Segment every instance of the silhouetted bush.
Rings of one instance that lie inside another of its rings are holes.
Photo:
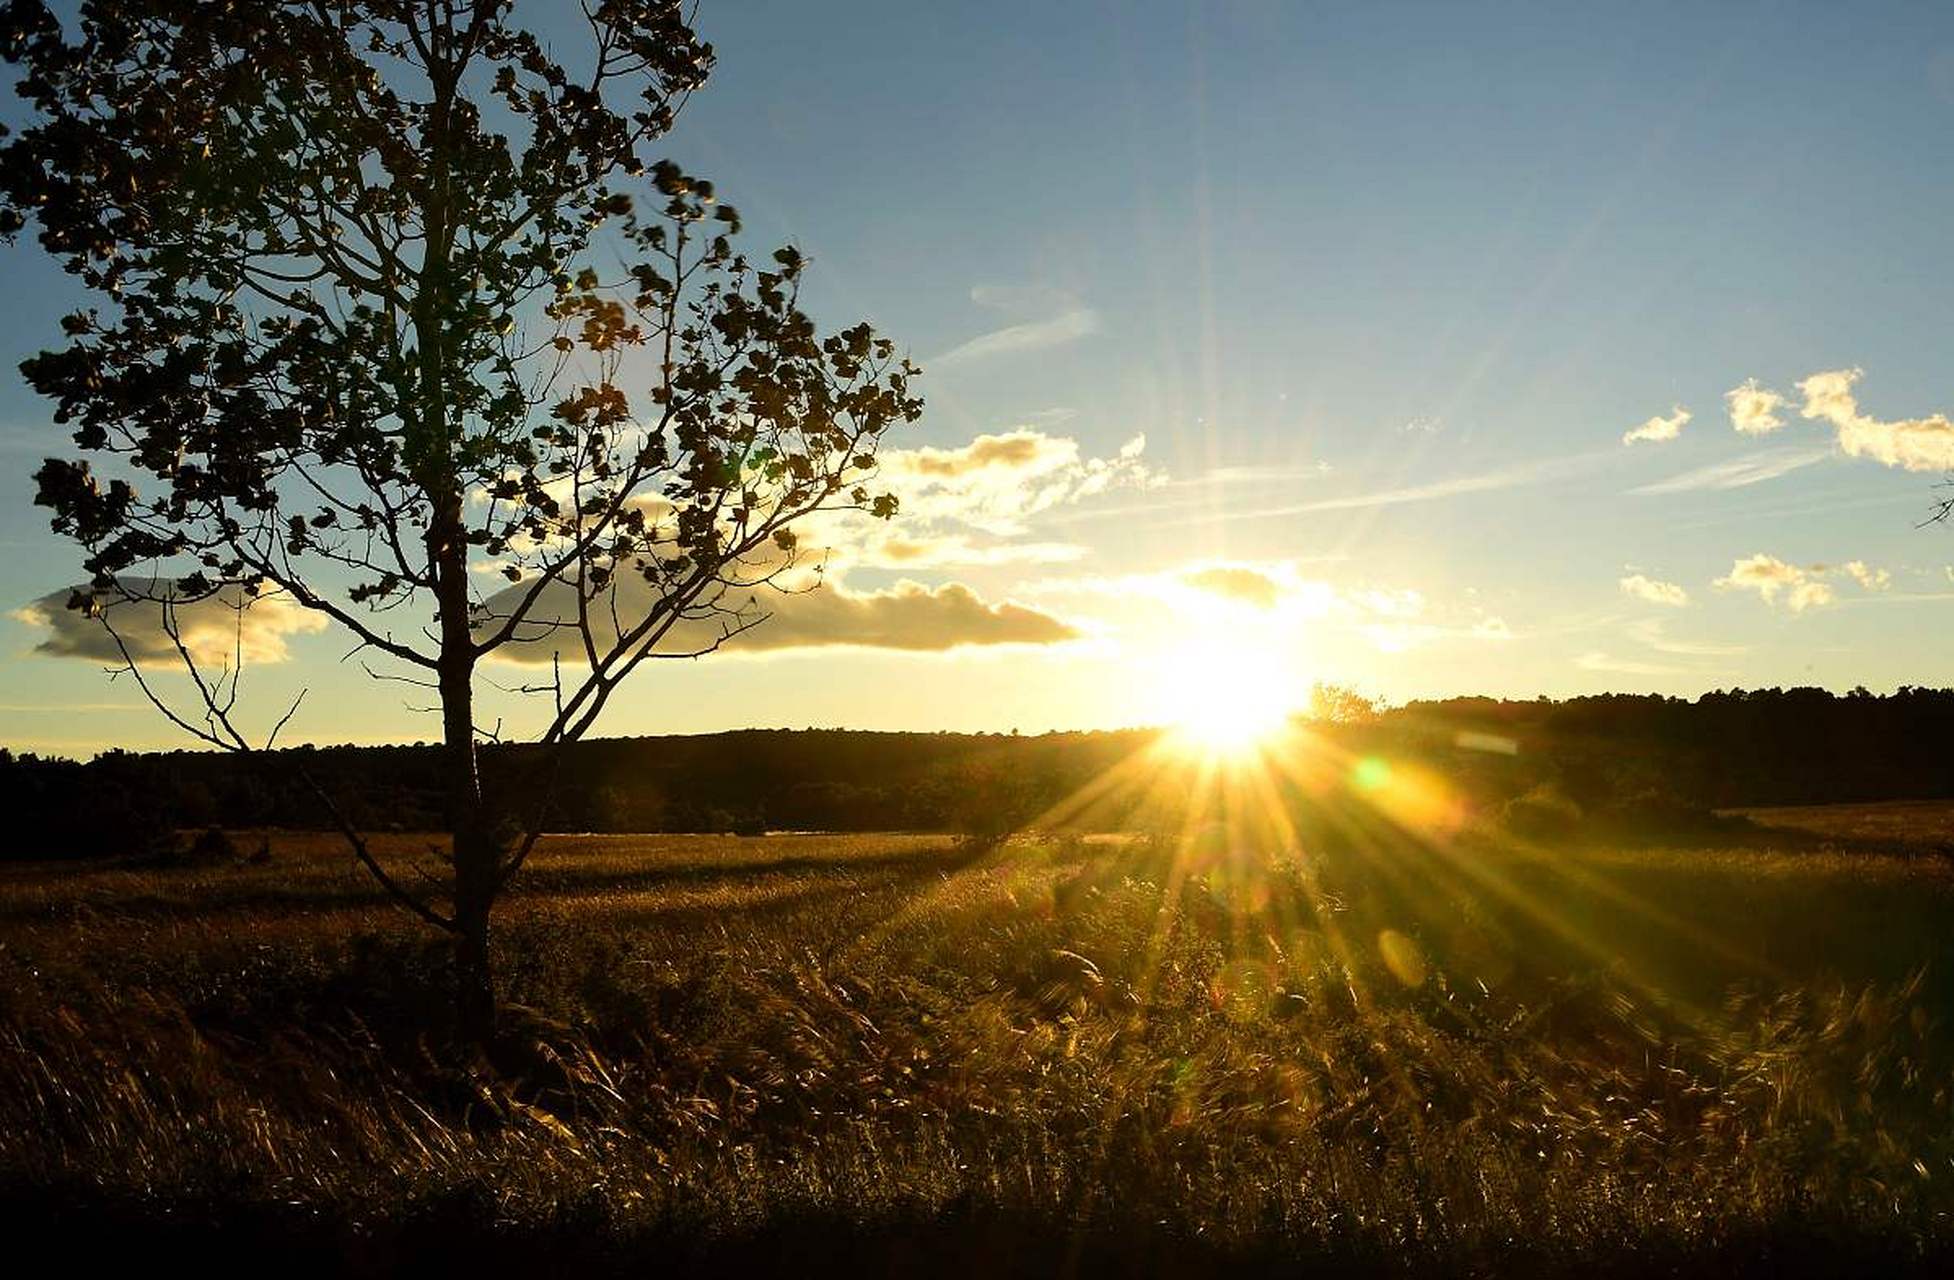
[[[1541,841],[1567,838],[1579,832],[1585,815],[1581,807],[1550,784],[1541,784],[1506,802],[1500,810],[1500,825],[1513,834],[1529,840]]]

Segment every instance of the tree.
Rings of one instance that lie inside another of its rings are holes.
[[[1311,689],[1309,714],[1312,719],[1324,724],[1353,725],[1374,723],[1378,714],[1375,702],[1347,686],[1318,682]]]
[[[647,154],[714,60],[672,0],[582,0],[582,62],[566,66],[498,0],[88,0],[69,34],[39,0],[11,0],[0,33],[35,117],[0,147],[0,228],[10,239],[32,220],[40,243],[101,300],[62,323],[70,342],[21,366],[85,457],[48,460],[35,477],[55,529],[81,543],[91,581],[70,602],[105,625],[128,675],[177,725],[215,748],[268,752],[297,702],[262,736],[246,736],[235,714],[251,609],[305,609],[348,633],[373,674],[431,690],[441,715],[452,867],[428,896],[392,876],[351,823],[337,818],[354,853],[395,900],[454,938],[461,1026],[476,1037],[493,1030],[490,910],[535,843],[545,807],[541,793],[520,821],[489,803],[478,767],[474,696],[480,663],[508,645],[549,663],[550,677],[522,689],[549,701],[540,743],[557,750],[588,731],[618,685],[649,658],[705,653],[767,616],[759,592],[797,564],[796,521],[838,506],[892,515],[894,499],[867,489],[880,435],[920,415],[909,363],[864,323],[824,338],[798,306],[804,258],[791,246],[754,265],[731,246],[740,220],[707,183]],[[161,659],[187,668],[186,703],[149,673]],[[234,647],[186,623],[235,613]],[[507,580],[484,592],[484,566]]]

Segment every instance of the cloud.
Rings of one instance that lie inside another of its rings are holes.
[[[1256,464],[1217,466],[1193,476],[1178,478],[1169,483],[1175,487],[1205,487],[1285,485],[1321,479],[1335,471],[1334,466],[1325,460],[1317,460],[1306,464],[1284,465]]]
[[[1766,602],[1775,603],[1779,594],[1784,594],[1787,605],[1794,612],[1834,602],[1838,596],[1834,586],[1823,579],[1842,575],[1851,579],[1867,592],[1884,592],[1892,585],[1892,574],[1888,570],[1871,567],[1861,560],[1852,560],[1836,566],[1821,564],[1799,567],[1762,553],[1735,562],[1730,576],[1714,581],[1718,588],[1755,590]]]
[[[978,286],[971,291],[971,300],[981,306],[1006,312],[1035,313],[1029,318],[991,330],[921,363],[932,369],[952,368],[1007,354],[1039,350],[1072,343],[1099,330],[1098,313],[1062,291],[1034,288],[999,286]]]
[[[884,449],[878,456],[880,481],[901,500],[901,519],[908,530],[946,521],[1004,537],[1022,533],[1028,520],[1042,512],[1120,488],[1153,488],[1165,482],[1165,475],[1144,462],[1145,436],[1133,436],[1112,457],[1084,458],[1078,440],[1023,427],[1006,433],[981,435],[965,445],[953,448]]]
[[[1117,490],[1155,488],[1167,479],[1144,460],[1145,438],[1137,435],[1110,456],[1086,457],[1078,440],[1020,426],[1010,431],[983,434],[959,445],[880,450],[875,485],[899,499],[898,512],[888,520],[845,508],[817,513],[796,525],[802,566],[825,565],[831,580],[848,568],[924,570],[949,567],[1063,563],[1086,558],[1091,548],[1067,541],[1019,541],[1034,519],[1047,519],[1054,510]]]
[[[27,703],[0,703],[0,712],[12,714],[36,714],[61,715],[103,713],[115,713],[145,710],[144,705],[136,703],[87,702],[64,702],[43,704]]]
[[[1449,623],[1394,621],[1373,621],[1359,624],[1355,629],[1381,652],[1393,654],[1402,653],[1437,641],[1464,640],[1488,642],[1505,642],[1517,638],[1517,634],[1502,618],[1488,615],[1469,623]]]
[[[1703,657],[1732,657],[1749,652],[1749,646],[1673,639],[1666,634],[1663,619],[1651,618],[1637,621],[1629,626],[1628,633],[1632,639],[1660,652],[1684,656]]]
[[[975,567],[1014,564],[1046,564],[1078,561],[1090,554],[1090,548],[1079,544],[1046,542],[976,544],[964,535],[952,534],[940,536],[914,536],[894,535],[870,542],[844,554],[851,563],[866,567],[899,568]]]
[[[1779,429],[1784,423],[1776,412],[1787,405],[1786,397],[1776,391],[1762,387],[1754,377],[1725,393],[1725,398],[1734,430],[1747,435],[1763,435]]]
[[[1571,478],[1596,469],[1614,458],[1612,451],[1537,460],[1433,482],[1279,506],[1241,511],[1216,510],[1204,515],[1172,522],[1177,524],[1206,524],[1228,521],[1278,517],[1297,514],[1418,503]]]
[[[1688,603],[1687,590],[1676,584],[1651,578],[1639,573],[1621,577],[1619,584],[1622,591],[1631,596],[1647,603],[1680,608]]]
[[[1272,609],[1283,595],[1284,585],[1269,575],[1248,567],[1228,565],[1216,565],[1185,572],[1181,580],[1200,590],[1261,609]]]
[[[763,616],[765,620],[725,641],[724,651],[749,653],[836,647],[876,648],[916,652],[939,652],[967,646],[1050,645],[1081,638],[1081,631],[1053,615],[1008,601],[987,602],[968,586],[953,582],[934,587],[904,580],[883,591],[852,591],[834,580],[814,590],[786,593],[762,589],[750,605],[743,594],[726,602],[740,610],[739,618],[704,617],[680,622],[659,646],[659,653],[688,654],[709,648],[727,624]],[[553,584],[544,591],[531,615],[535,622],[520,629],[516,640],[494,654],[499,660],[545,663],[554,651],[571,660],[581,660],[581,645],[574,632],[550,627],[550,620],[575,618],[574,598],[568,585]],[[651,606],[650,590],[634,577],[620,586],[616,609],[628,626]],[[615,643],[608,603],[591,611],[598,624],[600,651]],[[492,618],[510,608],[522,589],[513,586],[490,598],[486,612]]]
[[[1648,676],[1663,676],[1687,674],[1685,669],[1671,665],[1614,657],[1604,652],[1592,651],[1579,656],[1573,661],[1581,670],[1612,674]]]
[[[1356,610],[1338,589],[1322,581],[1301,577],[1294,561],[1198,562],[1171,569],[1111,576],[1088,575],[1046,578],[1020,584],[1020,591],[1036,596],[1093,597],[1127,603],[1142,601],[1163,606],[1179,617],[1210,614],[1219,602],[1275,612],[1292,619],[1318,619],[1351,614]]]
[[[119,665],[124,660],[116,636],[137,662],[176,665],[180,658],[165,628],[165,598],[175,591],[169,579],[127,579],[119,589],[94,594],[102,612],[99,618],[66,606],[80,588],[62,589],[40,597],[12,614],[13,619],[48,632],[33,651],[47,656],[79,658]],[[178,637],[198,664],[213,669],[231,664],[240,653],[247,664],[273,664],[289,660],[289,637],[325,630],[328,619],[279,593],[267,593],[253,599],[234,586],[202,600],[183,600],[172,605]]]
[[[1138,606],[1149,610],[1136,624],[1141,635],[1158,635],[1162,626],[1177,627],[1196,622],[1259,631],[1265,628],[1307,628],[1311,636],[1337,631],[1358,636],[1384,652],[1397,653],[1438,642],[1501,642],[1519,638],[1505,620],[1477,608],[1436,607],[1417,589],[1376,586],[1345,587],[1301,574],[1302,560],[1246,562],[1198,562],[1149,572],[1107,576],[1054,577],[1022,584],[1020,590],[1036,597],[1093,597],[1115,603],[1123,612]]]
[[[1841,566],[1842,570],[1855,580],[1866,591],[1885,591],[1890,587],[1892,580],[1890,571],[1883,569],[1872,569],[1861,560],[1852,560]]]
[[[1631,493],[1646,495],[1703,490],[1729,490],[1768,481],[1822,461],[1831,454],[1829,449],[1790,447],[1759,451],[1684,472],[1666,479],[1637,487]]]
[[[1835,589],[1818,578],[1816,574],[1767,554],[1761,553],[1735,561],[1729,575],[1714,582],[1718,589],[1755,590],[1765,602],[1775,604],[1780,594],[1784,595],[1787,606],[1794,613],[1813,607],[1831,603],[1836,597]]]
[[[1912,471],[1954,471],[1954,422],[1938,413],[1925,418],[1884,422],[1860,413],[1853,387],[1864,374],[1858,367],[1813,374],[1796,385],[1806,400],[1801,412],[1804,418],[1829,422],[1836,430],[1839,447],[1849,456],[1870,458],[1887,466]]]
[[[911,450],[891,450],[882,454],[882,470],[885,475],[943,479],[966,477],[994,469],[1033,474],[1052,470],[1078,458],[1077,441],[1028,429],[1021,429],[1006,433],[980,435],[967,445],[948,449],[926,446]]]
[[[1653,416],[1638,426],[1631,429],[1622,436],[1622,444],[1629,445],[1642,441],[1655,442],[1666,442],[1676,439],[1684,426],[1691,420],[1692,416],[1688,410],[1678,405],[1672,407],[1672,413],[1669,417]]]

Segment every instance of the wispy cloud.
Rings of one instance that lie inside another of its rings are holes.
[[[1634,488],[1630,493],[1646,495],[1708,490],[1729,490],[1768,481],[1823,461],[1832,452],[1826,448],[1785,447],[1758,451],[1677,474],[1671,477]]]
[[[1003,355],[1046,349],[1074,342],[1099,330],[1099,313],[1063,291],[1024,287],[978,286],[971,291],[972,301],[985,308],[1023,317],[1014,322],[988,331],[922,362],[927,368],[938,370],[979,362]]]
[[[1564,479],[1593,471],[1610,462],[1613,453],[1589,453],[1525,462],[1506,467],[1431,482],[1243,511],[1220,511],[1175,523],[1188,524],[1269,518],[1313,512],[1368,508],[1434,501]]]
[[[1197,619],[1229,626],[1305,628],[1316,637],[1338,631],[1355,637],[1382,653],[1396,654],[1435,644],[1497,644],[1520,639],[1522,634],[1500,617],[1467,600],[1437,605],[1416,588],[1377,585],[1347,586],[1308,576],[1301,560],[1274,561],[1200,561],[1152,571],[1108,576],[1055,577],[1019,584],[1018,590],[1027,596],[1093,599],[1115,604],[1123,611],[1139,606],[1144,612],[1143,634],[1157,634],[1161,623],[1182,627]]]
[[[131,711],[147,711],[145,706],[133,703],[91,702],[69,702],[45,704],[19,703],[0,703],[0,712],[11,714],[41,714],[62,715],[92,713],[109,713]]]
[[[1896,592],[1865,596],[1841,601],[1842,606],[1891,603],[1898,604],[1941,602],[1954,600],[1954,592]]]
[[[1325,460],[1299,464],[1259,465],[1249,464],[1218,466],[1193,475],[1175,478],[1170,487],[1206,487],[1275,485],[1317,480],[1334,473],[1334,467]]]
[[[1615,657],[1603,651],[1591,651],[1575,658],[1575,665],[1585,671],[1621,675],[1664,676],[1688,674],[1686,669],[1672,665]]]
[[[1663,619],[1649,618],[1632,623],[1628,628],[1628,634],[1635,641],[1659,652],[1673,655],[1699,657],[1734,657],[1750,652],[1747,645],[1677,639],[1668,635]]]
[[[1622,435],[1622,444],[1631,445],[1640,442],[1665,442],[1677,439],[1683,427],[1692,419],[1691,413],[1681,405],[1673,406],[1670,416],[1653,416]]]

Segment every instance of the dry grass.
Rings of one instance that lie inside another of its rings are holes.
[[[1917,852],[1940,852],[1954,848],[1954,801],[1928,800],[1845,805],[1799,806],[1732,811],[1768,828],[1785,830],[1847,846],[1881,845],[1898,846]]]
[[[1941,860],[1747,849],[1547,855],[1483,845],[1252,849],[1212,832],[1190,841],[1015,840],[990,850],[926,837],[558,838],[500,916],[511,1028],[491,1063],[441,1049],[445,956],[410,922],[389,911],[328,838],[274,834],[271,866],[188,870],[10,868],[0,873],[0,1169],[17,1207],[199,1240],[197,1224],[359,1268],[458,1250],[600,1271],[673,1248],[722,1265],[790,1260],[817,1271],[916,1263],[955,1272],[1322,1262],[1348,1270],[1717,1270],[1774,1259],[1782,1270],[1928,1267],[1947,1241],[1954,1180],[1954,1037],[1946,1028],[1954,875]],[[427,857],[427,841],[401,836],[390,852]]]

